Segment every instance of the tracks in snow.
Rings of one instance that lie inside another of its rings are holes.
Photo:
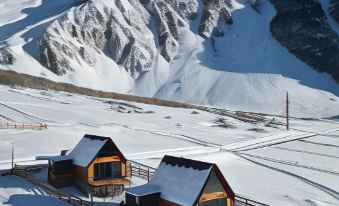
[[[247,151],[254,150],[271,146],[273,146],[294,141],[303,141],[308,138],[318,136],[322,136],[322,135],[331,133],[339,131],[339,129],[332,129],[327,131],[315,133],[314,132],[297,134],[295,135],[292,134],[287,136],[283,136],[278,138],[270,138],[266,137],[260,139],[264,139],[263,141],[258,141],[259,139],[253,139],[246,141],[229,145],[223,146],[223,149],[230,151],[237,152],[242,152]]]
[[[296,162],[287,161],[283,160],[275,159],[272,158],[255,155],[243,153],[235,153],[235,154],[249,157],[253,158],[267,161],[280,164],[297,167],[311,170],[337,176],[339,177],[339,172],[329,170],[316,167],[309,166],[300,164]]]
[[[312,186],[317,188],[326,193],[334,198],[339,201],[339,192],[335,191],[335,190],[318,183],[306,178],[288,171],[284,170],[271,166],[258,162],[246,157],[243,155],[235,153],[235,155],[236,155],[248,161],[260,166],[285,174],[298,179]]]
[[[44,122],[54,122],[54,121],[41,118],[34,116],[25,112],[15,108],[4,103],[0,102],[0,105],[5,107],[20,114],[32,119]],[[7,117],[8,118],[12,120],[11,118]]]

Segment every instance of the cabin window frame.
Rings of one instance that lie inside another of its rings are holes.
[[[94,163],[94,167],[93,178],[95,180],[102,180],[109,179],[122,178],[122,167],[121,162],[113,161],[110,162]]]

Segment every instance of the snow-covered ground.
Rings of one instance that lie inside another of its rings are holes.
[[[48,205],[53,206],[67,206],[68,204],[54,198],[50,196],[45,192],[41,189],[32,184],[27,182],[21,178],[13,176],[6,176],[4,177],[0,177],[0,205],[24,206],[34,205],[35,206],[44,206]]]
[[[273,118],[277,121],[283,121],[280,117],[267,116],[268,122],[253,124],[244,122],[225,116],[223,121],[216,121],[220,116],[210,113],[197,110],[198,115],[189,109],[171,108],[137,103],[103,99],[60,92],[13,88],[0,86],[0,113],[3,121],[7,118],[20,122],[40,122],[48,124],[48,129],[39,131],[27,130],[0,130],[0,168],[9,168],[10,164],[12,143],[15,147],[15,163],[20,164],[33,164],[36,155],[59,154],[62,149],[72,149],[85,133],[110,136],[128,158],[152,166],[156,168],[164,154],[180,156],[205,161],[217,163],[233,189],[236,193],[268,204],[286,206],[294,205],[299,206],[313,205],[332,206],[339,204],[339,120],[321,119],[291,119],[291,130],[286,131],[284,127],[268,124]],[[32,196],[37,188],[18,178],[6,176],[0,178],[0,202],[5,205],[20,205],[20,201],[29,201],[30,205],[38,205]],[[42,192],[37,192],[38,197],[48,201],[52,200]],[[233,126],[228,128],[222,127],[221,124]],[[55,205],[62,204],[56,200]]]

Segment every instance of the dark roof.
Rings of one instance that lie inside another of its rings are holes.
[[[189,159],[176,157],[172,156],[165,155],[162,160],[163,161],[160,161],[173,166],[177,166],[182,167],[191,168],[195,170],[204,170],[208,169],[213,166],[213,164],[205,162]]]
[[[70,153],[64,156],[58,156],[45,158],[54,161],[73,160],[73,164],[83,167],[88,167],[93,161],[96,157],[99,152],[106,143],[110,143],[114,150],[114,151],[119,158],[120,158],[122,162],[126,162],[127,160],[125,157],[119,149],[114,143],[110,137],[106,137],[86,134],[83,137],[75,147]]]
[[[150,182],[145,185],[141,186],[136,189],[139,195],[143,193],[147,194],[148,188],[159,188],[155,191],[161,191],[161,198],[177,204],[184,205],[196,205],[198,202],[209,179],[214,170],[216,175],[227,194],[230,198],[234,199],[234,193],[223,176],[219,169],[215,164],[188,159],[169,156],[165,156],[162,160],[153,177]]]
[[[110,139],[110,137],[96,136],[98,135],[85,134],[83,138],[87,138],[93,140],[97,140],[104,141]]]
[[[131,188],[127,188],[125,191],[128,193],[132,194],[136,196],[143,196],[157,193],[161,193],[160,189],[159,187],[155,185],[146,184],[144,185]]]

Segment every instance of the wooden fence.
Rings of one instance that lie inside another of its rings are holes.
[[[151,178],[152,178],[154,174],[156,169],[143,164],[141,164],[137,162],[129,160],[127,163],[130,170],[130,176],[138,177],[148,181],[149,182]]]
[[[24,123],[12,122],[8,122],[4,123],[0,122],[0,129],[25,129],[40,130],[47,129],[47,124],[41,124],[43,123],[38,124],[34,123]]]

